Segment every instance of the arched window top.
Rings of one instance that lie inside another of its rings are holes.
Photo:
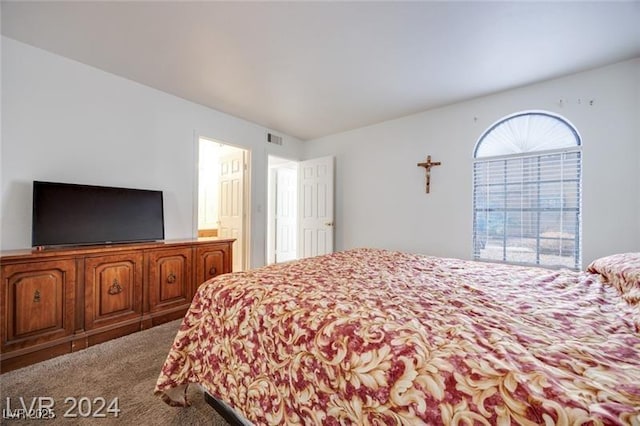
[[[581,145],[581,139],[575,127],[562,117],[545,111],[524,111],[505,117],[495,123],[484,132],[476,144],[474,151],[474,158],[481,158],[559,149],[576,147]]]

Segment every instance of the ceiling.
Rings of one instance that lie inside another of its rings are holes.
[[[308,2],[148,2],[9,2],[2,0],[2,34],[209,107],[306,140],[384,121],[424,110],[640,56],[640,1],[614,2],[480,2]]]

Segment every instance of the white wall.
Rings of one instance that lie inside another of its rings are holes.
[[[211,109],[16,41],[2,37],[2,150],[1,167],[2,201],[1,246],[4,250],[29,247],[31,235],[31,188],[33,180],[43,180],[156,189],[163,190],[165,198],[165,232],[167,239],[191,237],[195,228],[194,201],[197,137],[202,136],[251,150],[252,208],[251,266],[264,265],[266,213],[266,194],[267,154],[271,154],[298,159],[301,154],[301,142],[285,135],[282,147],[265,143],[267,128]]]
[[[623,251],[640,251],[640,182],[638,178],[640,151],[639,98],[640,58],[583,73],[464,102],[351,131],[306,142],[304,154],[305,159],[336,154],[336,246],[338,250],[362,246],[382,247],[443,256],[470,258],[472,249],[472,150],[481,133],[497,120],[513,112],[535,109],[552,111],[565,117],[577,127],[583,139],[583,265],[600,256]],[[432,169],[431,194],[425,194],[424,169],[416,166],[429,154],[443,165]]]

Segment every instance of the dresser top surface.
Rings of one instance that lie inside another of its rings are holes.
[[[177,248],[183,246],[187,246],[202,245],[220,243],[232,243],[236,240],[232,238],[210,237],[204,238],[180,239],[138,243],[129,243],[74,246],[35,248],[0,251],[0,258],[2,262],[11,260],[30,259],[37,259],[62,256],[69,257],[94,253],[117,252],[169,248]]]

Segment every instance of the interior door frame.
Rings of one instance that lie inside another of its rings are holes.
[[[192,227],[192,238],[196,239],[198,236],[198,218],[199,196],[199,163],[200,139],[204,139],[216,143],[244,150],[246,155],[244,171],[243,198],[243,205],[244,215],[242,224],[243,228],[243,254],[242,269],[247,270],[251,264],[251,176],[251,160],[252,154],[251,149],[238,145],[204,135],[197,131],[194,131],[193,150],[193,190]]]

